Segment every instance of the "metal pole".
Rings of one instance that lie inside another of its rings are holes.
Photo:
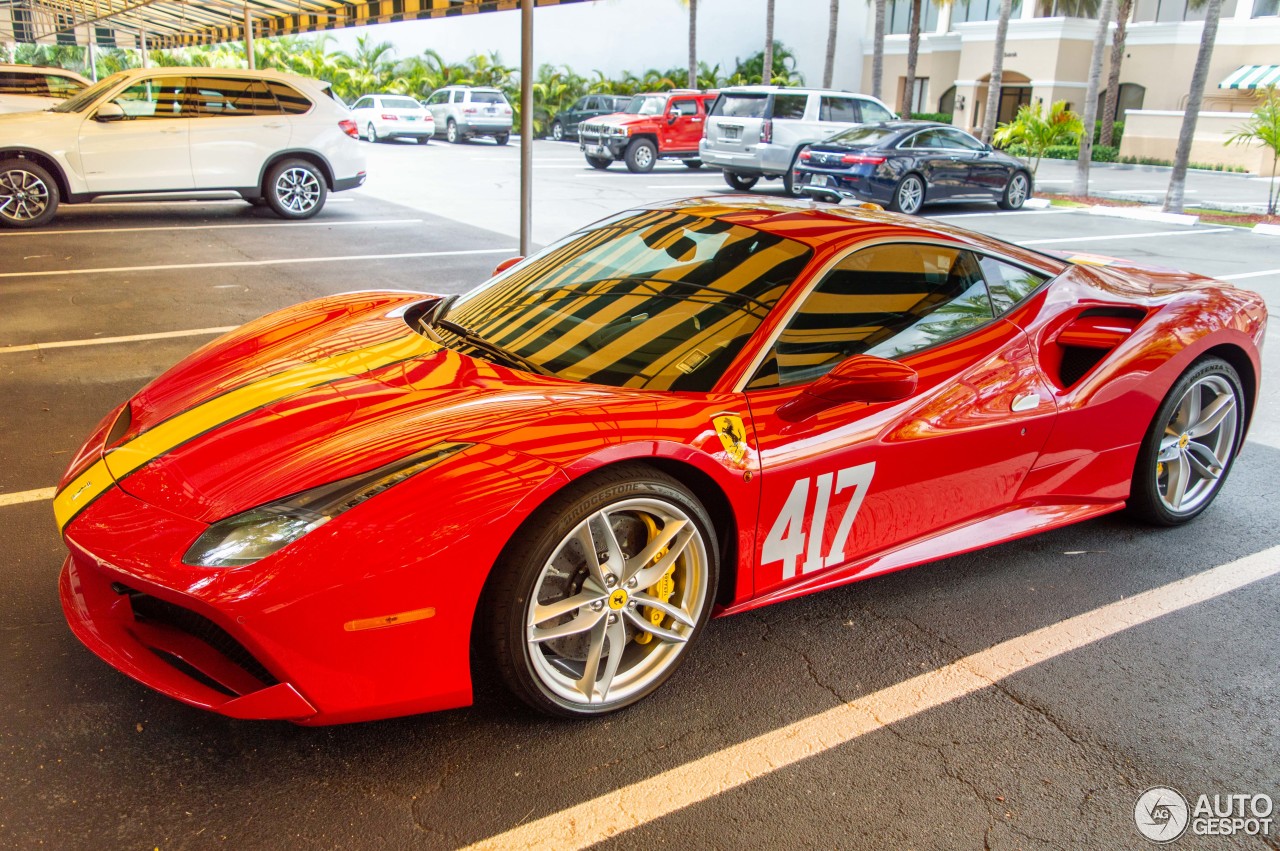
[[[533,125],[533,114],[534,110],[532,92],[534,74],[533,65],[533,22],[534,0],[521,0],[522,46],[521,66],[520,181],[520,254],[527,257],[530,253],[531,233]]]
[[[253,21],[250,12],[250,7],[246,4],[243,11],[244,31],[244,39],[245,51],[249,70],[255,70],[255,61],[253,41]]]
[[[98,76],[96,66],[96,47],[95,43],[96,37],[96,28],[90,25],[90,35],[88,43],[88,58],[90,77],[93,82],[98,82]]]
[[[145,29],[140,29],[139,34],[141,49],[141,64],[144,69],[150,67],[150,63],[148,54],[147,39],[147,35]]]

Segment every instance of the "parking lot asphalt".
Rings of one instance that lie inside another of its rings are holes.
[[[106,848],[457,847],[488,841],[495,847],[620,847],[1007,848],[1148,848],[1134,827],[1134,800],[1150,786],[1167,785],[1188,794],[1263,793],[1280,800],[1280,637],[1275,628],[1280,582],[1274,575],[1194,603],[1170,603],[1169,585],[1245,559],[1279,561],[1280,400],[1269,374],[1250,439],[1219,499],[1190,525],[1160,532],[1114,516],[715,622],[681,671],[657,695],[625,712],[596,722],[559,722],[537,717],[490,687],[472,708],[374,723],[315,729],[229,719],[181,706],[112,671],[70,636],[57,602],[56,577],[63,553],[45,493],[101,414],[216,332],[304,298],[372,286],[456,292],[474,285],[513,250],[510,147],[373,145],[370,188],[337,196],[318,219],[288,226],[240,202],[71,207],[44,233],[0,233],[0,521],[6,533],[5,590],[0,609],[0,847]],[[996,214],[992,207],[931,210],[951,222],[1047,250],[1081,250],[1226,276],[1266,294],[1273,313],[1280,312],[1280,240],[1219,228],[1179,227],[1055,211]],[[645,199],[718,191],[716,173],[661,167],[660,177],[572,167],[573,147],[539,143],[535,238],[540,241]],[[1040,657],[985,686],[930,705],[926,688],[958,664],[1005,646]],[[1146,596],[1168,613],[1084,642],[1062,626]],[[872,719],[856,731],[807,727],[848,702],[870,705]],[[1186,847],[1280,847],[1274,828],[1269,839],[1183,839]],[[765,768],[736,769],[744,747],[777,761]],[[788,736],[803,758],[770,757]],[[1265,365],[1274,368],[1279,325],[1273,322]],[[579,830],[574,840],[554,839],[556,827]]]

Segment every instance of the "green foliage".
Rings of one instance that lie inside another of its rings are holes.
[[[1003,148],[1013,145],[1022,145],[1033,160],[1033,173],[1037,172],[1040,161],[1051,147],[1077,143],[1083,131],[1083,123],[1077,114],[1068,109],[1065,100],[1053,103],[1048,114],[1043,114],[1041,102],[1020,107],[1013,121],[1001,125],[996,129],[993,139],[994,145]]]
[[[1276,215],[1278,203],[1280,203],[1280,188],[1275,179],[1277,172],[1277,165],[1280,160],[1280,91],[1273,85],[1258,92],[1261,102],[1251,115],[1248,121],[1231,136],[1225,144],[1230,145],[1249,145],[1257,143],[1270,150],[1272,155],[1271,180],[1268,185],[1267,215]]]
[[[927,121],[933,121],[947,124],[951,124],[953,120],[953,114],[949,113],[912,113],[910,116],[911,119]]]
[[[764,54],[763,50],[749,56],[745,59],[739,59],[733,73],[719,83],[720,86],[770,84],[784,86],[804,86],[804,76],[795,71],[796,59],[792,51],[775,38],[773,54],[772,80],[767,83],[763,80]]]
[[[1043,157],[1048,159],[1075,160],[1079,159],[1079,147],[1075,145],[1055,145],[1045,149]],[[1092,162],[1111,163],[1118,161],[1118,148],[1114,146],[1095,145],[1092,150]],[[1011,155],[1025,158],[1032,156],[1032,152],[1026,146],[1014,144],[1004,150]]]
[[[1165,167],[1170,167],[1174,165],[1173,161],[1160,158],[1144,156],[1126,156],[1118,158],[1117,162],[1130,165],[1143,165]],[[1247,169],[1241,166],[1218,163],[1204,163],[1188,162],[1188,168],[1198,170],[1238,173],[1247,173]]]
[[[1123,135],[1125,125],[1123,121],[1115,121],[1113,124],[1113,137],[1112,142],[1115,147],[1119,149]],[[1102,121],[1098,120],[1095,124],[1094,137],[1093,141],[1096,149],[1100,141]],[[1095,162],[1097,160],[1095,155]]]

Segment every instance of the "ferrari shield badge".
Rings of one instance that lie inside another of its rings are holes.
[[[720,440],[726,452],[735,464],[740,465],[744,463],[747,450],[745,427],[741,418],[734,414],[719,414],[712,419]]]

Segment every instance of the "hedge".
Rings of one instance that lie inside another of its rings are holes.
[[[947,113],[911,113],[910,118],[916,120],[933,121],[947,124],[951,124],[953,120],[953,114]]]
[[[1044,158],[1067,160],[1079,160],[1079,147],[1072,145],[1050,146],[1044,154]],[[1110,146],[1094,145],[1092,152],[1092,162],[1109,163],[1118,162],[1118,147]],[[1005,149],[1008,154],[1027,159],[1033,156],[1024,145],[1013,145]]]
[[[1125,124],[1122,120],[1113,122],[1113,136],[1112,143],[1114,147],[1119,148],[1124,134]],[[1100,140],[1102,122],[1099,120],[1095,126],[1094,140],[1095,150]]]

